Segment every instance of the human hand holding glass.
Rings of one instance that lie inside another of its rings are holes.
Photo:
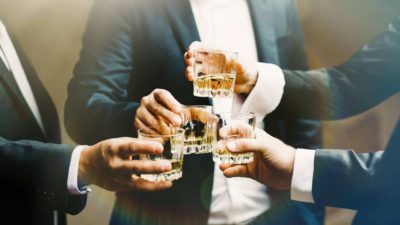
[[[184,155],[184,130],[180,128],[177,128],[169,126],[160,126],[149,129],[138,129],[138,136],[141,141],[142,140],[157,142],[163,146],[164,150],[159,154],[141,154],[139,158],[143,161],[153,161],[166,160],[170,162],[172,166],[172,170],[163,173],[155,174],[141,174],[141,178],[150,181],[169,181],[176,180],[182,177],[182,170]]]
[[[220,168],[226,177],[249,177],[277,190],[285,190],[290,188],[293,172],[295,156],[295,149],[292,147],[287,145],[278,139],[271,136],[261,129],[256,129],[256,139],[249,138],[240,139],[228,142],[226,146],[229,151],[235,153],[245,153],[254,152],[254,159],[252,163],[238,165],[226,163],[220,164]],[[236,129],[231,129],[227,130],[229,135],[234,135],[241,131],[239,127]]]
[[[184,55],[184,63],[186,64],[185,77],[190,81],[195,81],[197,75],[196,66],[201,69],[201,64],[198,62],[203,62],[202,58],[210,58],[205,62],[221,62],[219,61],[225,62],[228,66],[234,70],[236,75],[234,85],[234,92],[240,94],[249,94],[255,85],[257,81],[258,77],[258,70],[256,62],[251,62],[242,58],[237,55],[236,57],[232,57],[228,54],[222,54],[225,52],[220,49],[201,42],[193,42],[189,47],[187,51]],[[206,50],[218,52],[221,54],[213,54],[209,55],[199,54],[196,55],[196,52],[201,52]],[[196,56],[200,58],[200,60],[196,60]]]

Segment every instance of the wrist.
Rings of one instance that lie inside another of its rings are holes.
[[[94,164],[96,160],[93,156],[95,152],[94,151],[90,145],[82,150],[81,155],[79,160],[78,175],[78,183],[86,185],[92,184],[93,178],[94,180],[94,174],[95,168]]]

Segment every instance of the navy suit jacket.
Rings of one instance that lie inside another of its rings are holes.
[[[83,40],[83,48],[72,79],[69,85],[65,116],[65,122],[68,132],[75,141],[83,143],[93,143],[106,138],[121,136],[134,136],[133,119],[141,98],[149,94],[156,88],[168,89],[182,104],[208,104],[208,98],[194,98],[192,83],[187,81],[184,75],[185,66],[183,62],[183,55],[188,46],[194,41],[200,40],[190,5],[189,0],[150,0],[142,1],[112,0],[97,0],[94,5]],[[172,189],[156,193],[119,193],[116,206],[126,210],[114,210],[113,223],[117,221],[131,221],[144,224],[157,224],[161,220],[166,224],[205,224],[208,218],[212,186],[214,165],[210,155],[190,155],[185,158],[183,178],[175,182]],[[254,27],[259,61],[273,63],[289,69],[306,69],[307,65],[302,42],[302,33],[299,24],[295,2],[291,0],[252,0],[248,2]],[[320,124],[314,121],[282,120],[271,120],[267,118],[265,123],[268,132],[297,147],[314,148],[320,146]],[[270,214],[262,220],[276,221],[272,224],[319,224],[322,220],[321,214],[313,214],[310,209],[292,204],[286,192],[273,195],[272,205],[276,206],[276,210],[269,210]],[[128,209],[130,213],[123,213]]]
[[[14,38],[14,44],[32,91],[41,115],[45,132],[43,132],[31,111],[13,75],[0,58],[0,172],[0,200],[3,205],[0,215],[2,224],[20,224],[33,225],[38,224],[53,225],[55,220],[59,225],[66,225],[65,212],[75,214],[81,211],[86,203],[86,195],[69,195],[67,188],[67,181],[70,159],[74,146],[59,144],[61,139],[59,123],[56,109],[49,95],[39,79],[34,69]],[[57,221],[52,210],[58,210]]]
[[[312,71],[284,71],[286,83],[284,94],[282,101],[272,116],[279,118],[309,118],[333,120],[349,117],[365,111],[375,106],[400,91],[400,16],[389,25],[387,30],[352,56],[349,60],[337,67]],[[359,225],[400,224],[399,204],[400,200],[400,121],[396,126],[385,151],[366,153],[357,153],[351,150],[318,150],[315,157],[312,195],[316,203],[322,205],[354,209],[358,211],[353,223]]]

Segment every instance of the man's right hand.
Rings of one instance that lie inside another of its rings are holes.
[[[134,124],[137,129],[146,129],[151,130],[160,126],[167,126],[172,125],[176,127],[180,126],[182,122],[181,115],[180,117],[182,105],[175,99],[169,91],[162,89],[155,89],[151,94],[146,96],[141,99],[140,106],[137,110],[134,120]]]
[[[257,82],[258,76],[258,69],[256,64],[246,60],[242,59],[239,54],[239,58],[237,61],[233,62],[236,68],[236,80],[234,89],[235,93],[242,94],[249,94],[252,90]],[[196,41],[192,43],[187,51],[184,55],[184,62],[187,66],[185,72],[186,78],[190,81],[194,80],[193,79],[194,53],[194,51],[199,50],[222,50],[212,46],[205,43]]]
[[[103,141],[95,145],[87,147],[81,153],[79,162],[78,179],[87,184],[93,184],[110,191],[124,191],[128,190],[153,191],[163,190],[172,187],[172,181],[160,182],[151,182],[143,179],[137,174],[145,174],[166,172],[172,169],[171,163],[165,160],[152,161],[148,160],[135,160],[133,156],[140,154],[159,154],[163,151],[163,147],[160,143],[156,142],[131,138],[117,138]]]

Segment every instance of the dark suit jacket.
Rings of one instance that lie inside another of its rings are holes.
[[[121,136],[134,136],[133,119],[141,98],[158,88],[168,89],[182,104],[208,104],[208,98],[194,98],[192,83],[187,81],[184,75],[183,53],[192,42],[200,39],[188,0],[150,0],[146,1],[106,0],[97,0],[94,5],[83,40],[83,48],[80,59],[74,71],[74,76],[69,85],[68,97],[65,114],[65,123],[70,136],[78,142],[92,143],[105,138]],[[157,193],[119,193],[112,223],[121,222],[136,222],[140,224],[158,224],[162,219],[162,224],[205,224],[208,218],[212,186],[214,165],[210,155],[193,155],[185,157],[183,178],[175,182],[172,189]],[[260,61],[278,64],[284,68],[299,69],[307,69],[306,59],[302,46],[302,36],[297,15],[295,2],[291,0],[253,0],[249,3]],[[320,124],[309,121],[288,121],[266,120],[267,131],[296,146],[312,148],[320,145]],[[304,205],[294,205],[290,202],[287,193],[274,194],[273,205],[277,208],[269,213],[263,221],[276,221],[272,224],[319,224],[322,220],[322,216],[313,214],[310,208],[303,208]]]
[[[388,28],[385,32],[360,50],[347,61],[341,65],[333,68],[306,72],[298,71],[285,71],[286,86],[281,104],[272,115],[278,118],[300,118],[339,119],[355,115],[374,106],[400,91],[400,16]],[[358,154],[351,150],[343,151],[336,150],[328,151],[321,150],[316,152],[315,161],[315,170],[313,180],[313,195],[316,203],[324,205],[360,210],[352,224],[400,224],[399,204],[400,200],[400,124],[399,121],[384,152]]]
[[[46,132],[42,131],[33,115],[22,94],[13,76],[5,66],[2,60],[0,60],[0,170],[0,201],[3,206],[0,212],[0,219],[2,224],[48,225],[53,224],[55,220],[53,210],[59,210],[58,217],[58,224],[65,224],[65,212],[72,213],[77,213],[85,206],[86,196],[69,196],[67,189],[67,179],[69,164],[73,146],[56,144],[60,142],[60,133],[58,117],[54,105],[31,65],[22,52],[17,48],[18,55],[19,55],[39,108]],[[43,144],[47,142],[55,144]]]

